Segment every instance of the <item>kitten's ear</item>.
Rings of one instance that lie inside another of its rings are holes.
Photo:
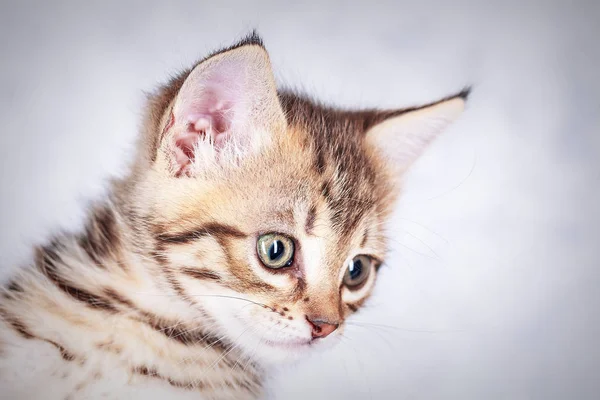
[[[233,158],[238,158],[258,150],[269,142],[272,134],[285,129],[286,122],[277,94],[276,87],[268,55],[261,42],[251,41],[215,55],[198,64],[191,72],[184,82],[175,100],[161,147],[170,155],[171,171],[176,175],[191,175],[203,168],[207,168],[215,162],[226,162]]]
[[[376,118],[376,123],[369,128],[366,133],[367,143],[374,147],[378,153],[383,155],[385,159],[389,160],[398,171],[402,172],[409,168],[414,161],[420,156],[430,142],[436,137],[462,113],[470,90],[465,90],[456,95],[427,105],[403,110],[380,113]]]

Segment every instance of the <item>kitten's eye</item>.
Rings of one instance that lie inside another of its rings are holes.
[[[280,234],[267,234],[259,237],[257,243],[257,253],[262,263],[268,268],[277,269],[284,267],[289,266],[293,260],[294,250],[294,242],[289,238]]]
[[[345,274],[343,279],[343,283],[350,289],[354,289],[358,288],[361,284],[365,282],[369,275],[371,270],[371,264],[372,262],[370,257],[363,255],[358,255],[352,259],[349,263]]]

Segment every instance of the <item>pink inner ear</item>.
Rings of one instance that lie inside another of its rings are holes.
[[[217,151],[223,147],[232,133],[232,126],[235,119],[243,119],[243,84],[245,77],[245,67],[236,63],[222,62],[212,67],[210,71],[203,71],[201,76],[190,76],[182,88],[174,112],[175,125],[182,126],[174,135],[175,145],[175,157],[180,173],[184,172],[193,161],[195,156],[194,149],[200,138],[208,138]]]

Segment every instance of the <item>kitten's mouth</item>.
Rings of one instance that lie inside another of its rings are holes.
[[[305,340],[299,339],[301,340],[278,341],[268,340],[263,340],[264,343],[270,346],[279,348],[296,349],[301,348],[308,347],[312,344],[313,340]]]

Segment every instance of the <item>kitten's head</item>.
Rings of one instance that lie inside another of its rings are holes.
[[[259,38],[252,36],[237,45],[210,56],[160,90],[151,101],[146,130],[146,147],[138,164],[139,198],[136,208],[151,222],[153,255],[159,262],[169,289],[182,298],[190,308],[212,321],[207,328],[262,362],[270,362],[293,359],[315,347],[326,346],[335,342],[344,328],[344,321],[360,308],[373,289],[379,266],[385,261],[386,243],[383,228],[400,188],[400,177],[426,146],[445,127],[463,111],[465,92],[424,107],[391,111],[347,111],[321,106],[306,98],[276,90],[268,55]]]

